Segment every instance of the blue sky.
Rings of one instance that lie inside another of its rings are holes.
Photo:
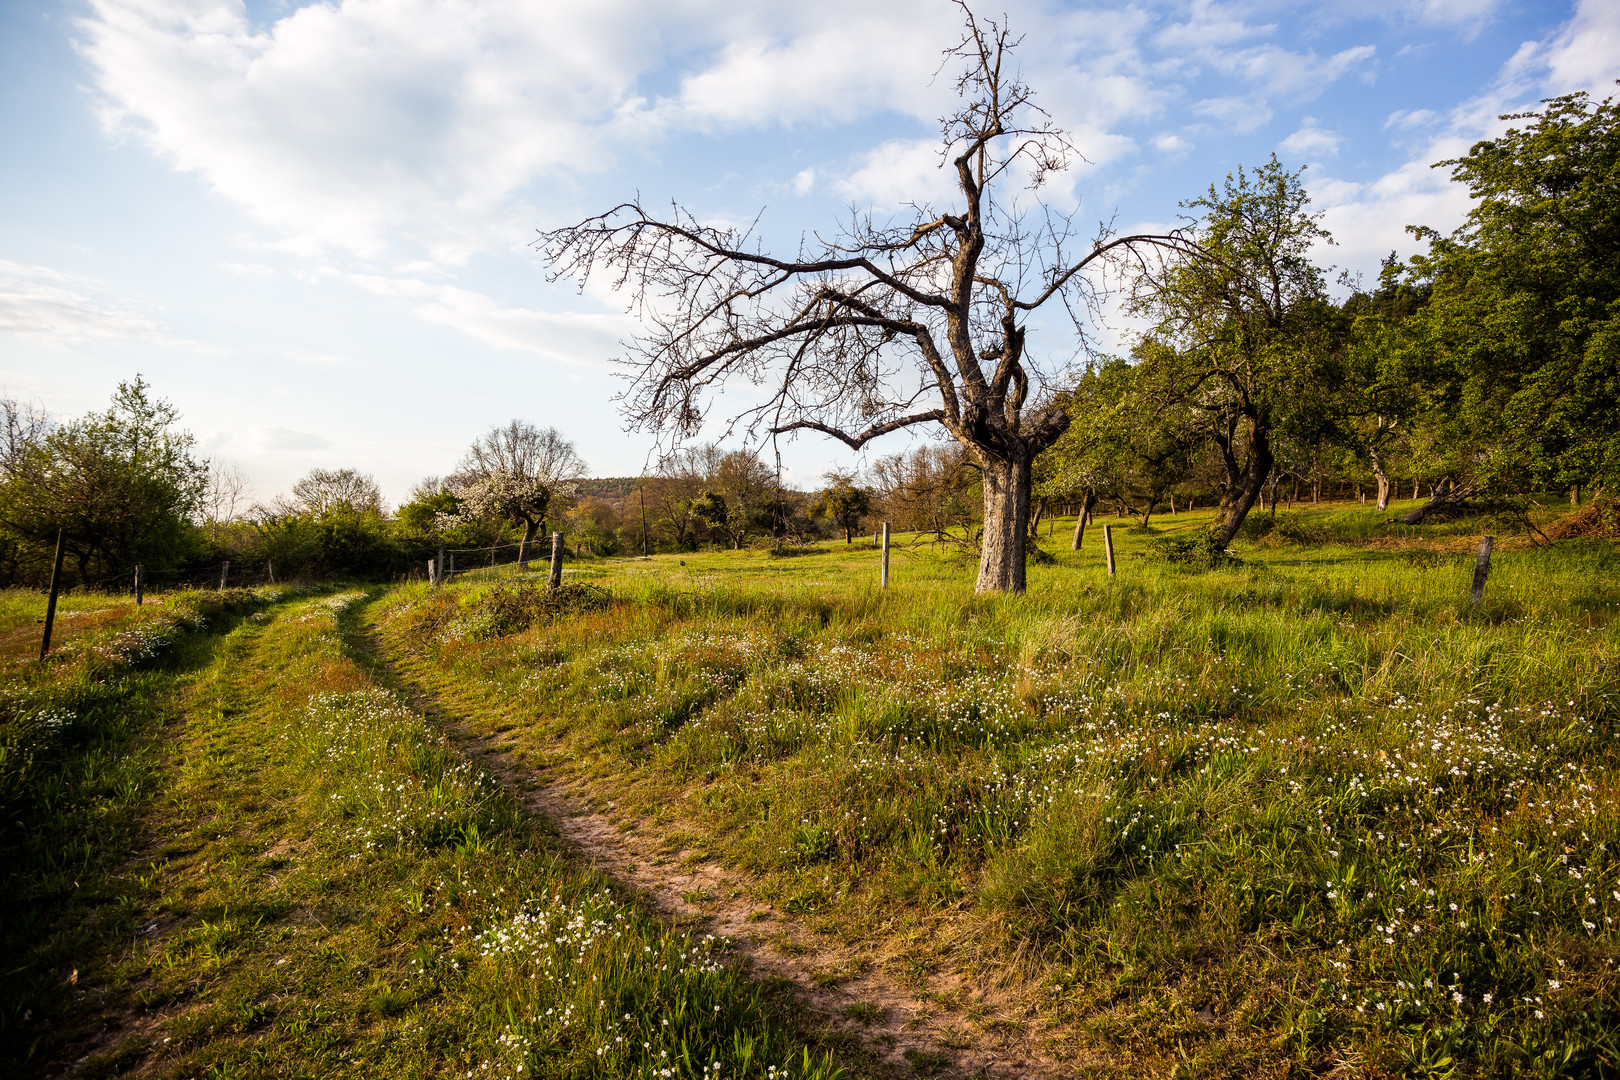
[[[960,33],[957,9],[942,1],[831,0],[803,5],[676,0],[596,2],[361,0],[316,4],[127,0],[58,5],[0,0],[0,390],[68,417],[102,405],[115,384],[139,372],[179,407],[210,457],[241,464],[267,499],[315,465],[372,471],[396,502],[421,475],[448,471],[468,442],[491,424],[518,416],[569,434],[597,475],[630,475],[644,468],[653,438],[624,431],[611,359],[637,328],[613,294],[549,284],[529,244],[536,230],[568,222],[632,196],[681,201],[707,220],[761,220],[765,237],[788,247],[856,205],[888,214],[912,200],[949,198],[936,166],[937,119],[952,103],[939,55]],[[1467,201],[1432,164],[1503,128],[1495,116],[1574,89],[1607,93],[1620,73],[1620,4],[1436,0],[1406,3],[998,3],[1024,38],[1022,74],[1087,158],[1049,190],[1051,199],[1124,228],[1173,222],[1178,206],[1235,167],[1273,154],[1307,168],[1307,184],[1337,241],[1322,261],[1372,278],[1382,254],[1411,250],[1403,225],[1455,226]],[[800,486],[853,455],[813,434],[784,447],[784,465]],[[1060,327],[1040,326],[1048,356],[1073,352]],[[1129,327],[1111,318],[1101,339],[1117,342]],[[869,455],[904,448],[881,440]]]

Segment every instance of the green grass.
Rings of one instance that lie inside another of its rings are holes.
[[[360,630],[361,592],[314,598],[262,592],[180,598],[160,609],[126,610],[123,624],[74,644],[45,665],[17,665],[7,674],[2,802],[21,827],[4,835],[3,943],[7,981],[0,989],[0,1060],[7,1075],[53,1075],[72,1062],[83,1075],[340,1077],[415,1076],[694,1077],[725,1074],[831,1078],[843,1071],[782,1019],[780,1008],[731,963],[725,945],[657,920],[563,855],[546,826],[471,764],[391,686],[370,660]]]
[[[875,552],[834,542],[816,558],[776,559],[761,551],[587,562],[569,577],[605,587],[612,602],[536,613],[528,627],[490,615],[523,607],[511,581],[397,589],[377,605],[387,644],[411,674],[488,731],[503,730],[536,770],[577,781],[662,830],[698,837],[724,863],[752,874],[755,895],[878,957],[896,979],[954,969],[1033,1008],[1052,1052],[1095,1074],[1304,1075],[1346,1066],[1368,1074],[1582,1076],[1617,1070],[1620,999],[1614,968],[1620,900],[1614,742],[1620,662],[1620,557],[1613,546],[1499,544],[1485,603],[1466,603],[1480,521],[1396,531],[1381,524],[1399,508],[1294,509],[1297,530],[1235,545],[1241,563],[1200,572],[1152,560],[1147,543],[1207,523],[1205,514],[1157,518],[1149,530],[1099,518],[1079,554],[1066,550],[1073,519],[1055,522],[1054,564],[1031,565],[1024,597],[975,597],[971,556],[899,537],[890,591],[877,590]],[[1120,574],[1108,577],[1099,553],[1101,524],[1114,524]]]

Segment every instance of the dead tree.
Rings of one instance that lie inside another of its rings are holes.
[[[983,470],[984,531],[977,585],[979,592],[1023,590],[1033,460],[1065,430],[1069,417],[1038,392],[1054,374],[1027,345],[1026,319],[1040,307],[1061,303],[1082,343],[1102,287],[1095,272],[1114,259],[1187,246],[1177,234],[1116,236],[1106,227],[1087,235],[1040,199],[1041,184],[1078,155],[1011,70],[1012,38],[1004,25],[976,19],[964,5],[965,35],[946,60],[961,65],[958,110],[943,120],[942,160],[951,167],[959,196],[945,213],[925,205],[887,223],[857,213],[834,239],[802,242],[797,256],[783,259],[767,252],[752,231],[710,226],[676,205],[667,221],[650,215],[638,200],[541,237],[538,243],[557,276],[609,275],[646,327],[624,359],[633,381],[621,399],[633,424],[685,437],[700,431],[715,393],[736,378],[767,388],[762,401],[729,419],[753,437],[817,430],[856,450],[879,436],[918,425],[941,424]],[[1066,337],[1053,354],[1072,357],[1075,343]]]

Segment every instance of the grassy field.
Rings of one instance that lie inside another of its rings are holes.
[[[4,670],[2,1059],[29,1074],[242,1075],[712,1076],[960,1074],[1126,1076],[1591,1076],[1616,1072],[1620,1007],[1615,965],[1620,897],[1614,731],[1620,712],[1620,551],[1601,543],[1500,542],[1484,604],[1465,602],[1481,521],[1398,529],[1359,505],[1284,513],[1268,536],[1236,544],[1240,561],[1209,570],[1165,561],[1152,548],[1208,520],[1183,513],[1142,529],[1114,520],[1119,575],[1102,568],[1100,518],[1077,554],[1060,519],[1023,597],[974,597],[971,556],[901,536],[884,593],[872,544],[572,562],[560,594],[545,595],[535,575],[325,595],[260,592],[174,598],[157,609],[86,600],[84,628],[45,669],[16,654]],[[592,869],[527,799],[531,789],[603,826],[641,861]],[[621,887],[710,866],[728,889],[687,888],[674,921]],[[753,970],[701,926],[738,909],[778,967]],[[1018,1035],[1039,1046],[1027,1063],[989,1068],[984,1050]],[[842,986],[853,995],[833,1025],[804,996]],[[30,600],[0,602],[0,628],[29,629]],[[899,999],[910,1017],[929,1016],[930,1050],[910,1046]],[[501,780],[489,775],[470,744],[498,748]],[[763,972],[802,965],[802,991]]]
[[[939,984],[970,1042],[1012,1021],[1039,1029],[1050,1055],[1080,1074],[1590,1075],[1619,1061],[1614,917],[1620,913],[1614,766],[1620,558],[1611,546],[1501,544],[1484,604],[1466,603],[1479,522],[1393,531],[1369,508],[1286,513],[1270,539],[1239,545],[1241,564],[1198,571],[1151,559],[1147,544],[1205,520],[1185,513],[1145,531],[1116,523],[1120,575],[1107,577],[1094,527],[1085,552],[1064,551],[1072,520],[1056,522],[1052,563],[1032,564],[1026,597],[975,598],[970,558],[901,539],[889,593],[876,589],[876,552],[835,543],[791,559],[750,551],[582,566],[570,579],[606,589],[558,614],[508,582],[397,590],[377,607],[387,642],[415,673],[552,783],[571,784],[630,828],[749,875],[751,894],[927,995]]]
[[[17,661],[8,666],[0,799],[7,827],[0,835],[0,939],[7,978],[0,988],[0,1071],[7,1075],[273,1076],[696,1077],[726,1073],[831,1079],[843,1070],[792,1034],[776,1006],[728,962],[724,945],[656,919],[561,854],[546,823],[527,813],[382,680],[354,641],[365,593],[240,592],[181,596],[139,610],[121,603],[96,631],[75,637],[45,666]]]

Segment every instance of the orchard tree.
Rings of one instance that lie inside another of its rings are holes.
[[[1310,414],[1331,392],[1324,379],[1334,342],[1334,312],[1327,300],[1323,273],[1309,257],[1313,244],[1332,239],[1319,225],[1298,172],[1286,170],[1275,157],[1252,171],[1241,168],[1203,196],[1182,205],[1199,213],[1193,232],[1200,257],[1140,265],[1130,309],[1156,323],[1142,347],[1144,384],[1164,405],[1182,405],[1204,412],[1224,466],[1225,483],[1211,529],[1215,546],[1230,544],[1263,489],[1275,462],[1273,442],[1280,425],[1313,420]]]
[[[1412,229],[1430,248],[1412,261],[1408,280],[1431,290],[1428,304],[1405,324],[1410,332],[1405,357],[1409,378],[1424,385],[1431,422],[1462,463],[1455,483],[1441,484],[1431,506],[1488,490],[1501,492],[1545,485],[1620,484],[1620,104],[1579,93],[1547,100],[1540,111],[1502,117],[1526,123],[1474,146],[1461,158],[1441,162],[1476,200],[1463,226],[1447,237],[1427,228]],[[1427,505],[1407,517],[1419,521]]]
[[[811,510],[813,516],[826,518],[844,531],[847,544],[851,543],[854,531],[859,528],[862,520],[871,512],[872,494],[870,489],[858,486],[854,474],[831,472],[825,475],[829,483],[820,493]]]
[[[177,562],[190,551],[208,479],[208,464],[193,457],[194,438],[176,427],[178,414],[171,404],[155,397],[139,375],[132,383],[120,383],[108,410],[55,426],[13,419],[0,482],[0,529],[25,546],[48,551],[61,529],[66,551],[77,562],[81,581],[98,572],[121,571],[136,562],[156,567]]]
[[[768,388],[756,405],[731,417],[754,436],[816,430],[857,450],[882,435],[921,425],[942,425],[982,470],[984,523],[977,590],[1023,591],[1033,460],[1063,433],[1068,416],[1038,392],[1051,374],[1028,339],[1028,319],[1045,306],[1065,311],[1078,335],[1097,301],[1096,269],[1150,246],[1180,247],[1175,235],[1084,234],[1041,200],[1042,184],[1078,156],[1012,70],[1014,41],[1005,26],[975,17],[963,4],[964,39],[946,55],[962,67],[956,83],[960,105],[942,124],[942,153],[958,189],[950,208],[926,206],[889,223],[858,215],[831,240],[818,239],[789,257],[768,252],[751,231],[708,225],[677,205],[667,218],[655,216],[637,200],[540,238],[555,275],[584,281],[601,274],[627,293],[645,328],[624,360],[633,370],[625,408],[635,425],[691,436],[703,429],[713,394],[737,379]],[[1065,358],[1075,350],[1067,336],[1049,352]]]
[[[335,513],[369,514],[382,515],[384,508],[382,493],[374,477],[351,468],[335,469],[314,468],[292,486],[292,495],[297,508],[318,519]]]
[[[541,428],[516,418],[505,425],[496,425],[473,443],[456,472],[446,482],[458,500],[458,520],[499,519],[523,529],[518,556],[519,566],[527,569],[529,548],[553,507],[553,500],[574,495],[574,481],[584,476],[587,468],[572,443],[554,428]]]

